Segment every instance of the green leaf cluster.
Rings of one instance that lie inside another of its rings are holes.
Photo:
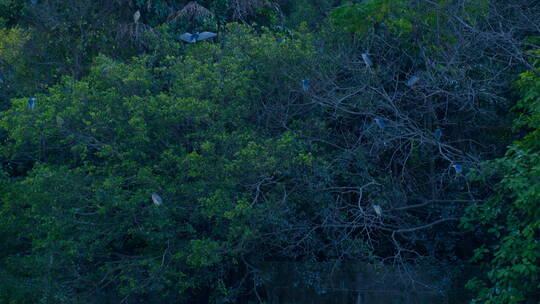
[[[480,223],[482,228],[491,236],[487,244],[476,250],[475,260],[483,264],[488,270],[485,278],[481,277],[469,281],[468,287],[478,292],[473,303],[490,303],[494,304],[511,303],[538,303],[540,299],[538,292],[540,288],[540,166],[540,77],[531,70],[521,74],[516,84],[521,94],[521,98],[514,108],[521,113],[515,123],[515,129],[524,128],[528,130],[527,135],[512,145],[504,157],[485,164],[488,168],[484,174],[495,174],[501,178],[495,188],[496,194],[484,204],[471,206],[464,220],[465,227],[472,229],[476,223]]]
[[[78,80],[68,77],[37,96],[36,108],[28,109],[27,98],[13,99],[10,108],[1,114],[0,128],[5,135],[1,151],[3,159],[11,159],[10,174],[21,176],[15,179],[2,179],[2,205],[0,209],[2,241],[1,276],[7,283],[0,286],[0,301],[48,303],[100,303],[136,299],[148,301],[180,301],[194,295],[222,297],[239,260],[257,253],[264,244],[257,240],[288,216],[282,200],[281,193],[309,176],[318,160],[311,153],[316,147],[301,139],[298,129],[273,133],[261,126],[264,119],[259,101],[270,92],[292,86],[280,73],[279,67],[305,64],[313,52],[308,39],[279,45],[270,33],[259,36],[245,26],[231,25],[224,35],[223,48],[207,43],[194,45],[182,56],[169,56],[160,61],[154,55],[142,56],[122,63],[106,56],[95,57],[88,76]],[[156,192],[163,198],[163,205],[155,206],[149,196]],[[12,288],[25,285],[33,288]],[[279,108],[280,99],[273,101]],[[257,197],[264,190],[264,197]]]

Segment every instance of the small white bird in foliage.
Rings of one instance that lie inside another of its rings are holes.
[[[152,193],[151,197],[153,202],[156,206],[162,205],[163,202],[161,197],[156,193]]]
[[[382,214],[382,209],[380,205],[375,204],[374,206],[373,204],[373,208],[375,212],[377,215],[378,216],[380,217]]]
[[[134,23],[138,23],[141,16],[140,11],[138,10],[134,13],[133,17]]]

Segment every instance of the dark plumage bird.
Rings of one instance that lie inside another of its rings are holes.
[[[215,37],[218,35],[216,33],[208,32],[206,32],[206,31],[201,33],[195,32],[193,34],[189,33],[185,33],[180,36],[180,39],[188,43],[196,43],[196,42]]]
[[[32,97],[28,99],[28,107],[30,110],[34,110],[36,106],[37,97],[36,99],[36,97]]]
[[[279,38],[275,40],[277,41],[275,42],[282,43],[286,41],[286,39],[284,38]]]

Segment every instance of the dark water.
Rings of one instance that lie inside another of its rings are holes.
[[[276,262],[266,264],[261,272],[261,285],[269,304],[323,304],[328,303],[343,304],[348,303],[359,304],[448,304],[467,303],[470,296],[464,285],[474,271],[457,266],[452,267],[430,266],[418,266],[402,264],[398,265],[377,265],[357,263],[317,263],[305,264]]]

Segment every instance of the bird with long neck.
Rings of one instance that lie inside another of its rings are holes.
[[[141,16],[140,11],[138,10],[134,13],[133,18],[135,24],[137,24],[138,23]]]

